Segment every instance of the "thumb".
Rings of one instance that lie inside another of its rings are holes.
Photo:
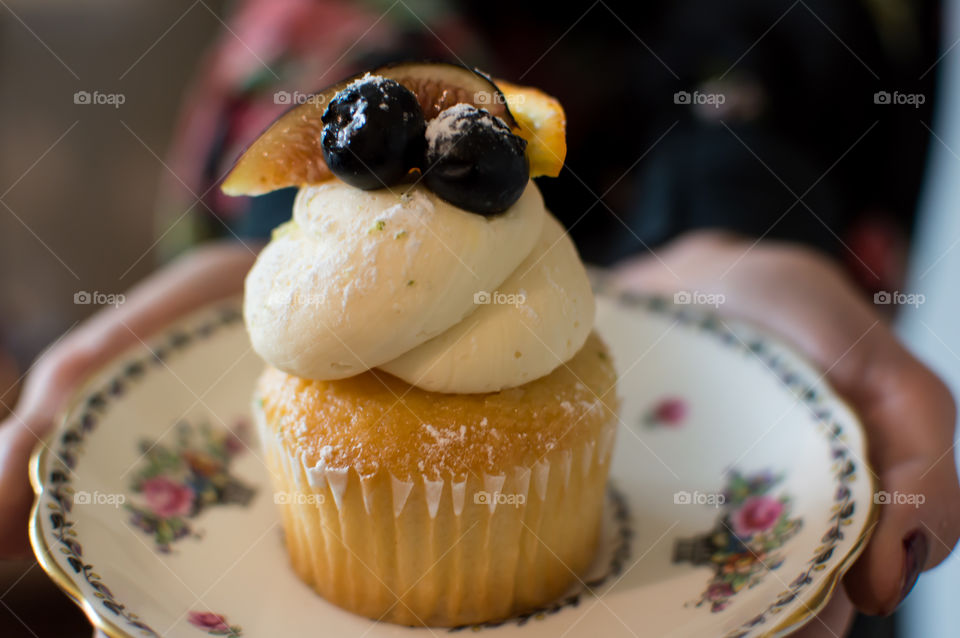
[[[954,469],[940,466],[952,465],[954,457],[950,453],[947,460],[932,469],[925,462],[911,462],[881,473],[882,489],[875,496],[880,516],[869,545],[847,575],[845,582],[847,593],[859,609],[872,614],[887,615],[893,612],[910,592],[922,572],[937,565],[949,555],[957,539],[958,518],[956,504],[960,498]]]
[[[874,501],[879,511],[879,518],[869,544],[845,579],[846,591],[856,606],[867,613],[886,615],[892,613],[912,589],[920,573],[939,564],[951,553],[960,533],[960,491],[952,449],[955,408],[949,392],[933,374],[915,360],[900,367],[896,382],[899,388],[873,400],[873,408],[862,411],[870,434],[869,453],[880,483]]]
[[[0,423],[0,557],[19,557],[30,553],[27,529],[27,522],[33,499],[33,493],[28,480],[30,455],[35,446],[40,445],[52,426],[54,419],[76,382],[87,368],[89,357],[85,349],[69,347],[65,345],[58,353],[48,353],[45,360],[39,360],[33,373],[29,374],[22,398],[10,416]]]

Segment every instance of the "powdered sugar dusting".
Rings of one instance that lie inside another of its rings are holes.
[[[356,106],[352,113],[352,117],[351,121],[337,132],[337,141],[339,145],[345,146],[357,130],[363,127],[366,123],[366,110],[368,106],[368,100],[362,98],[356,101]],[[343,91],[357,88],[359,85],[370,84],[378,86],[388,80],[382,76],[366,73],[364,76],[350,83]],[[384,110],[388,110],[388,106],[384,103],[380,103],[380,108]]]
[[[471,117],[475,112],[489,113],[484,109],[480,109],[468,103],[459,103],[444,110],[436,117],[428,122],[425,135],[429,150],[445,155],[452,147],[454,138],[468,126],[482,126],[493,129],[498,127],[509,131],[509,127],[500,117],[484,118]]]
[[[325,445],[319,450],[318,455],[319,457],[313,469],[318,472],[324,472],[328,467],[329,461],[334,452],[333,447],[329,445]]]
[[[366,117],[365,113],[367,105],[367,100],[360,100],[353,112],[352,118],[348,124],[340,129],[337,133],[337,143],[341,146],[346,146],[352,136],[362,127],[366,124]]]
[[[370,83],[379,86],[388,80],[383,76],[374,74],[367,72],[361,77],[348,84],[343,90],[352,89],[364,84]]]
[[[459,429],[453,428],[447,428],[439,429],[430,424],[425,423],[421,426],[434,438],[434,444],[441,447],[448,447],[451,445],[464,442],[466,437],[467,429],[465,425],[461,425]]]

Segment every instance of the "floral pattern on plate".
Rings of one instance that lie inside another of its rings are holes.
[[[685,399],[677,397],[664,397],[655,404],[652,408],[644,417],[644,424],[648,427],[661,427],[674,428],[682,426],[687,418],[689,411],[689,407],[688,403]]]
[[[722,510],[712,530],[691,539],[679,539],[675,544],[674,561],[712,565],[716,573],[698,600],[690,602],[698,608],[709,603],[711,612],[717,613],[726,609],[736,594],[760,584],[767,573],[782,566],[783,558],[778,551],[802,527],[802,518],[791,518],[790,498],[784,494],[777,496],[771,494],[772,489],[784,478],[767,471],[746,476],[735,470],[730,472],[726,487],[716,500]]]
[[[207,634],[215,636],[224,636],[228,638],[241,638],[243,634],[240,626],[230,624],[226,616],[208,611],[190,611],[188,614],[188,620],[190,624],[205,630]]]
[[[229,473],[233,458],[247,448],[242,438],[249,427],[245,421],[239,421],[232,430],[216,429],[205,423],[195,426],[183,421],[177,425],[174,444],[168,446],[156,441],[143,440],[140,444],[141,462],[131,486],[137,502],[127,504],[131,524],[153,536],[157,550],[164,553],[170,552],[172,543],[189,536],[200,537],[201,533],[195,529],[193,522],[203,511],[213,506],[233,504],[247,506],[255,493],[254,489]]]

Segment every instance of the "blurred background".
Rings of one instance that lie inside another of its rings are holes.
[[[868,0],[840,4],[816,1],[609,3],[593,4],[460,2],[456,17],[443,2],[316,2],[332,10],[314,11],[309,0],[233,3],[216,0],[0,0],[0,385],[4,405],[14,404],[19,378],[43,348],[99,307],[94,296],[120,294],[193,238],[263,232],[232,221],[229,206],[207,192],[241,147],[284,107],[271,98],[276,87],[308,92],[391,56],[465,57],[471,63],[557,94],[571,114],[569,169],[544,189],[548,202],[568,202],[567,210],[555,208],[588,260],[602,264],[655,247],[687,230],[716,225],[750,235],[803,241],[837,257],[869,294],[900,289],[924,294],[928,302],[901,319],[901,334],[957,390],[960,386],[960,347],[953,282],[960,271],[960,217],[957,213],[960,131],[951,115],[960,112],[960,54],[957,3]],[[0,562],[0,636],[89,636],[83,615],[29,562]],[[856,636],[952,635],[957,612],[948,596],[960,588],[955,555],[931,577],[923,578],[907,610],[894,621],[859,619]],[[215,94],[198,97],[189,87],[201,76],[227,78]],[[289,207],[289,193],[267,201],[276,222]],[[276,17],[286,11],[303,17],[298,28]],[[724,104],[697,103],[697,96],[725,95]],[[297,62],[314,54],[325,71]],[[197,101],[189,112],[182,107],[191,92]],[[223,55],[205,59],[215,41]],[[799,194],[810,206],[791,206]]]
[[[0,108],[5,115],[1,121],[0,180],[4,215],[0,215],[0,285],[2,289],[0,333],[21,364],[29,361],[54,337],[91,312],[91,307],[73,303],[77,291],[121,292],[157,266],[150,249],[157,237],[154,212],[158,184],[184,89],[196,70],[199,56],[220,28],[221,2],[95,0],[79,2],[5,0],[0,10]],[[119,93],[126,97],[122,107],[74,104],[76,91]]]
[[[79,291],[121,292],[157,266],[151,247],[157,238],[153,212],[163,166],[158,158],[165,155],[184,89],[196,68],[198,58],[217,32],[223,3],[215,0],[203,4],[182,0],[103,0],[72,2],[53,0],[4,0],[0,10],[0,149],[0,340],[16,361],[0,360],[0,388],[3,404],[14,405],[15,380],[42,348],[96,308],[73,302]],[[0,561],[0,637],[91,637],[90,627],[80,610],[60,592],[33,561]],[[75,91],[122,92],[127,98],[121,109],[74,104]]]

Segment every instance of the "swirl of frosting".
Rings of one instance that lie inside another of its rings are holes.
[[[547,374],[578,352],[592,328],[594,307],[589,283],[574,246],[557,221],[544,208],[542,197],[532,181],[512,208],[497,216],[485,217],[459,209],[419,185],[400,195],[388,190],[363,191],[334,180],[301,188],[294,205],[293,221],[278,229],[246,278],[244,315],[254,349],[274,367],[303,378],[326,380],[348,377],[378,367],[426,390],[462,393],[488,392],[516,386]]]
[[[380,367],[411,384],[428,390],[442,392],[474,393],[494,391],[523,384],[548,374],[574,356],[584,344],[592,329],[595,309],[590,283],[573,242],[556,219],[548,215],[539,239],[530,254],[496,290],[477,292],[478,309],[444,333]]]
[[[295,201],[292,224],[278,232],[259,257],[246,279],[244,313],[254,349],[273,366],[297,376],[313,379],[345,378],[388,362],[450,328],[475,310],[473,292],[498,286],[529,254],[541,231],[545,215],[542,199],[535,186],[529,186],[513,207],[501,215],[489,219],[451,206],[421,186],[399,195],[388,190],[362,191],[335,179],[321,184],[302,188]]]

